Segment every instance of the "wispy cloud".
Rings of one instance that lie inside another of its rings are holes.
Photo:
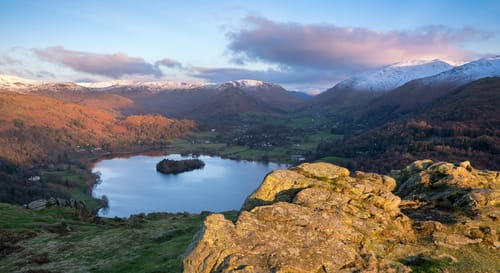
[[[291,89],[307,89],[312,86],[321,87],[330,87],[332,83],[336,82],[342,79],[344,76],[343,74],[340,78],[337,74],[327,70],[301,69],[300,71],[293,69],[275,70],[277,69],[255,70],[240,68],[219,68],[197,67],[192,67],[190,70],[190,76],[200,78],[210,82],[215,82],[217,83],[241,79],[252,79],[281,84],[285,87]]]
[[[144,59],[136,57],[131,57],[123,53],[105,54],[68,50],[61,46],[38,49],[33,49],[33,52],[42,59],[50,62],[60,64],[71,68],[76,71],[89,73],[95,75],[99,75],[114,78],[119,78],[125,75],[149,75],[157,77],[163,76],[162,72],[157,65],[146,62]]]
[[[442,26],[427,26],[412,30],[393,31],[383,32],[365,28],[353,28],[324,24],[305,24],[276,22],[263,17],[249,17],[243,19],[246,27],[226,34],[230,42],[227,47],[233,57],[233,61],[238,64],[257,61],[277,64],[281,66],[321,69],[328,69],[341,72],[355,72],[370,68],[404,60],[437,58],[453,60],[466,60],[478,55],[474,53],[461,47],[463,43],[477,39],[487,39],[494,34],[469,27],[458,29],[453,29]]]
[[[160,65],[165,66],[169,68],[173,68],[180,69],[182,68],[182,64],[179,62],[169,58],[166,58],[156,62],[155,65],[159,66]]]
[[[22,64],[22,61],[18,60],[18,59],[7,56],[0,56],[0,66],[6,66]]]

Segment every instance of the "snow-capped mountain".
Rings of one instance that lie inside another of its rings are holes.
[[[247,91],[278,89],[283,89],[280,85],[256,80],[249,80],[249,79],[230,81],[218,84],[199,82],[189,82],[168,80],[150,81],[120,80],[116,80],[97,82],[44,82],[8,75],[0,75],[0,87],[21,92],[30,92],[42,88],[49,90],[53,87],[54,91],[59,90],[62,85],[68,86],[72,85],[72,89],[86,88],[99,91],[110,91],[119,90],[123,91],[138,90],[145,90],[155,92],[163,90],[180,90],[203,89],[212,89],[223,90],[229,88],[236,88]]]
[[[68,91],[78,91],[84,89],[72,82],[49,82],[39,81],[33,80],[11,75],[0,75],[0,88],[2,88],[13,92],[25,94],[27,93],[45,91],[55,92]]]
[[[143,87],[152,90],[174,90],[191,89],[203,87],[208,86],[209,84],[198,82],[193,82],[171,81],[166,80],[156,81],[144,81],[122,80],[112,80],[114,81],[94,82],[77,82],[76,84],[83,87],[94,89],[99,89],[103,90],[117,88],[122,87],[135,88],[133,87],[139,88]]]
[[[436,101],[441,98],[445,98],[455,92],[459,87],[487,77],[500,77],[500,56],[485,58],[470,62],[453,68],[433,76],[413,80],[391,91],[384,93],[369,105],[366,107],[374,113],[366,113],[367,117],[371,115],[376,116],[383,113],[388,108],[392,109],[392,114],[397,115],[417,110]]]
[[[0,87],[16,89],[20,89],[32,86],[37,85],[43,84],[43,82],[36,81],[23,78],[11,75],[0,75]]]
[[[223,83],[219,84],[218,87],[219,89],[234,88],[239,88],[239,89],[251,91],[252,90],[260,89],[275,88],[280,88],[280,89],[284,88],[277,84],[269,83],[256,80],[242,79],[240,80],[230,81]]]
[[[199,88],[208,89],[217,89],[238,88],[244,90],[252,90],[264,88],[283,88],[276,84],[268,83],[256,80],[251,80],[246,79],[240,80],[230,81],[218,84],[205,83],[199,82],[188,82],[164,80],[156,81],[144,81],[122,80],[118,80],[99,82],[77,82],[76,84],[83,87],[94,89],[107,90],[125,87],[126,89],[145,88],[151,91],[166,90],[174,90],[195,89]]]
[[[365,72],[343,81],[336,85],[336,88],[351,89],[357,91],[386,92],[394,89],[412,80],[432,76],[448,70],[452,69],[454,66],[447,62],[437,59],[430,61],[415,61],[401,62],[389,65],[382,68]]]
[[[452,84],[457,86],[483,78],[487,77],[500,76],[500,55],[495,57],[485,58],[470,62],[430,77],[419,80],[422,84]]]

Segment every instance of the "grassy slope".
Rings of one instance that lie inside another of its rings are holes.
[[[128,219],[103,219],[98,223],[91,223],[72,219],[72,213],[71,209],[50,208],[39,211],[34,211],[6,204],[0,203],[0,234],[15,236],[37,233],[35,237],[22,240],[16,243],[7,241],[7,245],[18,247],[15,251],[4,256],[0,255],[0,272],[26,272],[30,270],[46,270],[45,272],[163,272],[173,273],[181,271],[181,259],[197,229],[207,215],[182,213],[176,214],[151,214],[143,217],[133,216]],[[228,212],[227,216],[234,219],[236,212]],[[0,250],[2,255],[6,249],[5,245]],[[66,232],[66,225],[70,227],[71,231]]]
[[[42,272],[46,273],[65,272],[90,272],[94,273],[131,272],[166,272],[170,273],[181,272],[181,259],[199,227],[206,215],[182,213],[174,214],[158,213],[145,216],[133,216],[128,219],[102,219],[96,223],[74,220],[70,209],[50,208],[39,211],[35,211],[0,203],[0,265],[0,272]],[[424,238],[414,244],[396,245],[390,259],[401,259],[411,256],[423,258],[406,263],[416,272],[447,272],[451,273],[470,272],[498,272],[499,264],[499,252],[480,245],[469,245],[458,248],[437,247]],[[225,212],[226,218],[235,220],[237,212]],[[67,231],[68,226],[72,231]]]
[[[96,209],[102,204],[96,199],[95,199],[89,194],[97,178],[97,176],[93,174],[88,170],[80,167],[64,164],[60,164],[51,169],[45,169],[41,171],[41,177],[42,181],[48,181],[47,185],[60,192],[65,192],[74,199],[84,201],[89,209],[92,210]]]

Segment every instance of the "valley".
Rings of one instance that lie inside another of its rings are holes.
[[[65,1],[1,0],[0,5],[0,233],[0,273],[476,273],[500,273],[500,0],[399,1],[395,0],[235,1],[159,1],[81,0]]]
[[[284,163],[321,160],[342,165],[356,170],[385,172],[402,167],[420,158],[448,161],[471,160],[480,168],[499,168],[500,114],[494,102],[498,101],[499,78],[486,78],[476,81],[479,77],[499,74],[498,57],[476,61],[455,67],[440,61],[405,63],[388,66],[379,71],[362,74],[342,82],[312,99],[301,100],[278,85],[259,81],[239,80],[215,85],[177,82],[144,82],[118,81],[97,84],[71,83],[45,83],[3,76],[0,98],[0,143],[4,147],[0,153],[3,201],[21,204],[40,198],[58,194],[62,197],[71,197],[75,190],[67,180],[68,175],[45,177],[39,185],[26,182],[29,177],[72,167],[86,173],[79,181],[79,198],[91,190],[93,177],[88,170],[90,163],[102,157],[116,154],[149,152],[216,155],[227,158]],[[469,82],[462,86],[448,80],[457,78],[456,73],[462,73]],[[440,84],[433,84],[433,92],[424,85],[441,78]]]
[[[215,156],[228,159],[289,164],[293,166],[306,162],[327,162],[346,167],[350,170],[388,174],[393,170],[400,170],[420,159],[454,162],[470,161],[477,169],[500,169],[500,114],[499,109],[500,59],[496,57],[451,68],[439,61],[411,63],[417,67],[389,66],[374,74],[364,74],[342,82],[312,98],[301,99],[276,84],[250,80],[241,80],[215,84],[121,81],[91,84],[73,83],[45,83],[3,76],[0,82],[0,202],[14,205],[1,204],[2,214],[10,216],[1,223],[0,230],[6,241],[1,246],[5,257],[1,268],[13,272],[23,272],[31,268],[48,268],[46,272],[58,272],[66,266],[60,263],[71,261],[70,272],[76,272],[82,268],[93,272],[179,272],[181,261],[191,239],[208,214],[176,213],[123,214],[124,218],[104,218],[97,216],[98,210],[110,204],[108,197],[92,198],[92,192],[100,178],[90,170],[102,159],[145,154],[173,154]],[[84,209],[50,205],[39,212],[18,207],[36,200],[51,200],[78,200],[85,204]],[[112,254],[117,249],[106,249],[106,243],[119,247],[133,244],[134,253],[123,251],[121,257],[130,257],[126,262]],[[439,249],[428,261],[438,268],[451,266],[447,259],[435,258],[445,250]],[[402,77],[384,84],[384,78],[394,69]],[[50,251],[42,252],[35,250],[50,241],[56,244]],[[143,266],[146,258],[159,257],[151,268]],[[469,253],[477,251],[486,255],[488,246],[480,245],[478,250],[466,248]],[[101,260],[96,255],[104,258],[107,264],[89,265],[90,261]],[[102,240],[103,244],[92,246],[86,240]],[[241,212],[223,213],[232,220]],[[453,81],[461,72],[467,81]],[[60,248],[78,246],[68,254]],[[18,262],[25,254],[32,258],[23,263]],[[84,255],[85,259],[78,261],[71,255]],[[483,266],[488,270],[495,266],[493,262]],[[417,269],[419,265],[409,263],[405,265]],[[488,69],[477,72],[486,62]],[[282,198],[296,191],[284,192]],[[123,237],[137,238],[133,242]],[[467,255],[456,253],[461,259]]]

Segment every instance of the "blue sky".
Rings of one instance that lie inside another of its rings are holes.
[[[11,74],[33,79],[53,81],[77,80],[98,81],[114,79],[163,79],[216,82],[246,78],[277,82],[290,89],[309,90],[317,89],[322,90],[351,75],[365,70],[399,61],[440,58],[455,61],[465,61],[500,54],[500,1],[439,1],[378,1],[372,0],[340,1],[117,1],[0,0],[0,73]]]

